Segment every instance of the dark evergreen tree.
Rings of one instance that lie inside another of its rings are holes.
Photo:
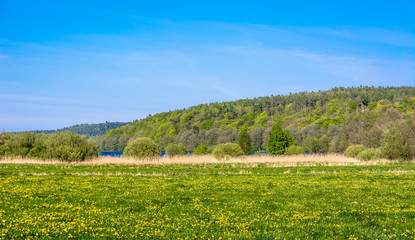
[[[246,129],[244,127],[240,132],[239,136],[238,143],[241,147],[245,154],[250,154],[252,150],[252,142],[250,137]]]
[[[272,130],[269,135],[268,139],[268,143],[267,147],[270,154],[276,155],[280,155],[285,153],[286,148],[295,143],[293,138],[291,134],[287,131],[284,131],[278,123],[274,123]]]

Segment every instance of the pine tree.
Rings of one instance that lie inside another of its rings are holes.
[[[245,128],[241,130],[239,136],[238,143],[241,147],[245,154],[249,154],[252,150],[252,142],[250,137],[246,129]]]
[[[294,144],[294,140],[292,136],[288,131],[284,131],[278,123],[274,123],[272,130],[269,135],[267,147],[268,147],[268,151],[273,155],[279,155],[284,154],[287,147]]]

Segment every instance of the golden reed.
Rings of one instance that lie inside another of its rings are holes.
[[[277,167],[302,166],[315,166],[319,165],[330,166],[357,165],[370,165],[383,164],[391,161],[384,159],[372,161],[364,161],[347,157],[342,154],[317,154],[315,155],[304,155],[284,156],[260,155],[246,156],[235,158],[230,158],[219,160],[210,155],[190,155],[170,157],[166,156],[152,159],[142,159],[131,157],[100,157],[83,161],[73,162],[70,163],[55,159],[49,160],[43,160],[31,158],[8,158],[0,159],[0,164],[63,164],[86,165],[158,165],[181,164],[199,164],[222,163],[253,163],[251,164],[265,163],[269,166]]]

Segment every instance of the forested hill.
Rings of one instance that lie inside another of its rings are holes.
[[[379,147],[384,130],[403,121],[408,118],[414,118],[415,112],[415,87],[360,87],[356,88],[336,88],[328,91],[310,92],[304,92],[283,96],[282,95],[239,100],[230,102],[203,104],[186,109],[160,113],[109,131],[106,136],[97,138],[98,147],[103,150],[122,150],[130,138],[146,136],[153,138],[163,148],[170,142],[183,143],[189,152],[201,144],[211,146],[221,143],[236,142],[240,129],[247,128],[252,141],[253,151],[261,151],[266,150],[267,138],[272,126],[276,122],[280,123],[283,128],[291,132],[298,144],[313,152],[343,152],[350,144],[363,144],[367,147]]]
[[[47,130],[33,131],[36,133],[52,133],[58,131],[68,131],[77,133],[81,135],[85,135],[89,138],[91,137],[95,137],[101,135],[106,135],[109,130],[113,129],[118,128],[127,124],[128,123],[120,122],[104,122],[106,123],[92,124],[80,124],[56,130]]]

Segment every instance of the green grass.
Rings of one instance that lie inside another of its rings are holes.
[[[28,238],[65,239],[69,238],[88,239],[100,238],[105,239],[129,239],[138,238],[161,239],[221,239],[348,239],[415,239],[415,165],[411,163],[393,163],[387,165],[365,166],[329,166],[276,168],[268,164],[211,164],[197,165],[129,166],[35,165],[0,165],[0,239],[21,239]]]

